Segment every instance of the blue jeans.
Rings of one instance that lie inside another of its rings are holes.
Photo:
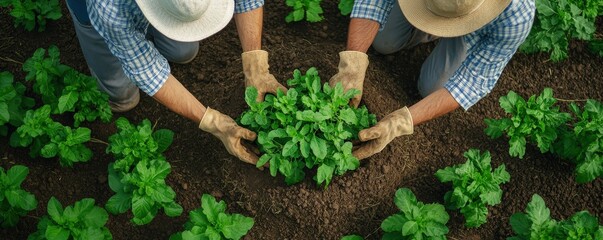
[[[421,43],[426,43],[438,39],[436,46],[422,65],[418,85],[419,93],[424,97],[443,87],[444,85],[452,76],[466,58],[467,54],[467,47],[462,36],[450,38],[440,38],[421,31],[410,24],[403,14],[397,2],[392,10],[382,31],[378,33],[372,45],[377,52],[384,54],[390,54],[403,49],[411,48]]]
[[[110,96],[110,102],[111,106],[114,111],[126,111],[136,106],[140,97],[138,88],[125,74],[121,64],[118,59],[111,53],[105,41],[90,23],[84,0],[66,0],[74,24],[75,30],[85,59],[92,75],[96,77],[100,89],[105,92]],[[192,61],[197,55],[199,48],[199,42],[179,42],[168,38],[149,25],[147,32],[147,39],[153,41],[155,46],[158,50],[168,61],[176,63],[186,63]]]

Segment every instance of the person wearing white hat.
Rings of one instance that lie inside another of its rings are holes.
[[[259,158],[254,151],[243,145],[242,140],[254,141],[257,134],[237,125],[232,118],[204,105],[183,86],[170,72],[168,61],[176,63],[188,63],[194,59],[199,49],[199,41],[216,33],[225,27],[231,20],[236,9],[238,13],[248,12],[262,7],[263,1],[255,0],[85,0],[66,0],[83,53],[91,72],[98,80],[98,87],[109,94],[111,107],[114,112],[123,112],[134,108],[139,102],[139,89],[176,113],[199,124],[200,129],[210,133],[220,139],[230,154],[247,163],[255,164]],[[252,85],[266,92],[275,92],[277,87],[283,87],[273,78],[266,78],[268,68],[267,63],[248,70],[246,74],[246,85]],[[256,61],[261,58],[250,58]]]
[[[366,70],[369,64],[367,50],[372,45],[375,50],[383,54],[389,54],[415,46],[421,43],[438,40],[436,46],[422,65],[418,82],[418,91],[424,98],[410,107],[404,107],[389,114],[382,119],[373,127],[363,130],[358,134],[361,142],[353,154],[361,160],[381,151],[396,137],[412,134],[415,126],[448,113],[460,107],[467,110],[492,90],[507,63],[530,32],[535,13],[535,2],[531,0],[356,0],[351,14],[346,51],[340,52],[339,72],[330,79],[331,86],[341,81],[346,89],[354,88],[362,90]],[[357,106],[361,100],[361,95],[351,100],[350,104]]]

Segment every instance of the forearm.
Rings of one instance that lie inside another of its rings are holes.
[[[411,115],[413,119],[413,125],[416,126],[424,122],[434,119],[450,112],[460,107],[460,106],[447,89],[441,88],[410,107],[409,108]]]
[[[261,49],[261,39],[263,24],[263,7],[262,7],[246,12],[235,14],[234,17],[237,28],[237,30],[243,51],[244,52]]]
[[[373,20],[366,19],[360,18],[352,18],[349,25],[348,32],[347,46],[346,50],[351,51],[357,51],[366,53],[368,49],[371,45],[379,29],[379,23]]]
[[[170,74],[167,80],[159,90],[153,97],[157,101],[172,111],[196,123],[200,122],[206,110],[205,106],[185,88],[174,76]]]

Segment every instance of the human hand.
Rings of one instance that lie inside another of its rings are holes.
[[[204,131],[208,132],[220,139],[230,154],[238,158],[242,161],[255,165],[259,158],[256,154],[257,150],[250,146],[243,146],[243,140],[253,141],[256,139],[257,135],[253,132],[237,125],[235,121],[230,117],[208,107],[199,125],[199,128]]]
[[[245,87],[253,86],[259,91],[256,100],[258,102],[264,101],[264,97],[267,92],[276,95],[277,89],[281,89],[284,93],[288,90],[277,81],[273,75],[269,73],[268,56],[268,52],[261,50],[255,50],[242,53],[243,70],[245,77]]]
[[[413,133],[413,122],[412,117],[407,107],[404,107],[391,113],[378,122],[376,125],[370,128],[360,131],[358,135],[361,142],[358,148],[353,151],[353,155],[360,160],[367,158],[381,151],[396,137],[404,135],[408,135]]]
[[[363,86],[365,75],[369,62],[368,55],[362,52],[354,51],[344,51],[339,53],[340,59],[338,69],[338,73],[332,77],[329,81],[329,86],[334,87],[339,82],[343,84],[344,92],[350,89],[356,89],[361,91],[361,93],[353,97],[350,101],[350,105],[357,108],[359,104],[362,97]]]

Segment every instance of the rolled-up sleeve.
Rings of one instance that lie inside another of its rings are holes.
[[[354,3],[353,9],[351,13],[351,18],[358,18],[367,19],[375,21],[379,23],[381,28],[382,29],[387,20],[392,8],[395,4],[394,5],[394,0],[356,0]]]
[[[467,110],[485,96],[492,90],[499,78],[504,68],[528,35],[534,19],[534,12],[535,10],[533,1],[518,0],[514,2],[522,2],[511,6],[493,22],[474,35],[467,35],[465,41],[471,42],[471,37],[483,35],[468,51],[467,57],[463,62],[459,68],[444,86],[464,109]]]
[[[88,10],[92,25],[104,39],[109,49],[114,56],[118,58],[127,77],[132,81],[144,92],[152,97],[163,85],[167,79],[170,73],[170,67],[168,62],[145,36],[146,29],[149,23],[144,17],[137,6],[134,1],[88,1]]]
[[[262,7],[264,4],[264,0],[235,0],[235,13],[242,13],[246,12]],[[223,1],[225,0],[221,0],[219,1]]]

